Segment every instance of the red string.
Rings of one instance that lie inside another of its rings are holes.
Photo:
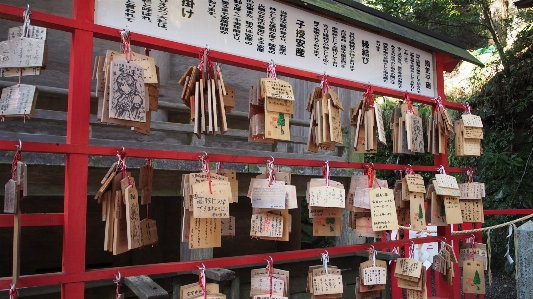
[[[329,161],[325,161],[323,167],[323,177],[326,181],[326,186],[329,186],[329,178],[330,174]]]
[[[471,107],[468,102],[465,104],[463,104],[463,106],[465,110],[465,114],[471,114]]]
[[[432,100],[435,101],[437,105],[433,107],[433,114],[437,113],[439,111],[444,111],[444,106],[443,106],[441,97],[440,96]]]
[[[122,178],[128,177],[128,184],[129,186],[133,186],[133,183],[127,171],[127,167],[125,161],[126,155],[126,151],[122,149],[118,151],[117,150],[118,164],[118,169],[120,169],[122,174]]]
[[[415,174],[414,170],[410,167],[406,167],[405,170],[405,174],[407,175],[411,175]]]
[[[373,90],[371,85],[367,85],[366,87],[366,91],[364,95],[365,103],[365,108],[367,109],[374,108],[375,98],[373,94]]]
[[[474,253],[475,251],[475,238],[473,234],[472,237],[470,239],[472,251],[472,260],[476,260],[474,259],[475,255]]]
[[[21,153],[18,149],[17,152],[16,152],[12,162],[12,166],[11,170],[12,174],[12,179],[15,180],[16,180],[17,168],[17,163],[22,160],[20,159],[22,158]]]
[[[212,194],[212,182],[210,170],[210,166],[209,157],[206,155],[202,155],[200,158],[200,159],[202,163],[202,171],[206,173],[208,178],[209,188],[210,194]]]
[[[324,73],[324,76],[323,74],[321,84],[322,90],[322,94],[325,94],[329,92],[330,86],[327,73]]]
[[[274,165],[274,161],[272,160],[268,160],[267,162],[267,166],[269,185],[268,184],[269,188],[272,184],[272,183],[276,182],[275,171]]]
[[[130,32],[128,29],[124,29],[119,31],[121,36],[121,49],[124,54],[125,54],[127,62],[129,63],[130,62],[132,57],[131,44],[131,37]]]
[[[202,263],[202,267],[198,267],[200,271],[199,278],[199,284],[202,290],[202,292],[204,299],[208,298],[207,297],[206,284],[205,269],[206,269],[204,265]]]
[[[374,180],[380,189],[381,189],[381,186],[375,176],[375,171],[373,167],[371,166],[367,166],[368,168],[367,167],[368,184],[368,188],[373,188],[373,186]]]
[[[404,96],[407,104],[408,106],[408,111],[414,114],[414,110],[411,99],[410,100],[410,96],[408,92],[405,92]]]
[[[18,290],[16,288],[15,284],[11,284],[10,287],[9,292],[8,290],[9,298],[12,299],[17,299],[18,297]]]
[[[120,278],[120,273],[119,276],[115,277],[117,278],[112,281],[116,284],[116,299],[118,299],[120,296],[120,288],[122,284]]]
[[[269,294],[270,298],[272,298],[273,292],[273,262],[271,257],[270,256],[270,260],[266,259],[265,260],[267,263],[267,267],[269,278],[270,286],[269,290]]]
[[[267,78],[271,78],[277,80],[276,68],[276,64],[272,61],[268,64],[267,69]]]
[[[473,181],[473,175],[474,171],[471,169],[469,169],[468,171],[467,169],[468,183],[472,183]]]
[[[219,71],[215,68],[213,63],[209,55],[210,50],[208,49],[210,48],[206,48],[199,51],[199,64],[198,68],[201,74],[204,72],[204,68],[207,66],[206,72],[209,74],[214,71],[218,72]],[[207,61],[204,61],[204,53],[205,55],[205,60]],[[204,78],[202,79],[206,79],[208,78]]]

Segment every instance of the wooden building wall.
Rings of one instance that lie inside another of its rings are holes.
[[[297,99],[291,129],[291,142],[278,142],[275,146],[247,142],[248,89],[266,73],[223,65],[225,82],[236,90],[236,107],[228,117],[229,132],[225,135],[207,136],[199,140],[192,136],[192,127],[189,123],[187,109],[179,99],[181,88],[177,81],[188,66],[198,64],[198,59],[154,51],[149,54],[155,57],[161,71],[161,83],[158,112],[152,114],[151,134],[147,136],[136,133],[125,127],[101,124],[96,120],[97,100],[93,93],[91,101],[91,123],[90,130],[91,144],[130,148],[137,147],[197,152],[222,153],[268,157],[289,157],[319,160],[361,161],[362,156],[353,153],[353,130],[349,125],[348,112],[363,95],[359,92],[336,88],[346,110],[342,114],[344,144],[337,152],[322,151],[318,154],[308,153],[304,144],[307,139],[309,114],[304,107],[307,94],[319,83],[280,77],[291,83]],[[154,160],[154,197],[148,214],[157,221],[159,241],[156,246],[139,249],[115,256],[103,250],[104,230],[100,207],[93,199],[101,179],[115,158],[91,156],[89,162],[89,195],[78,200],[88,200],[86,269],[180,261],[181,198],[179,189],[182,174],[200,170],[198,162]],[[35,115],[24,123],[22,119],[8,119],[0,125],[0,138],[7,140],[37,141],[65,143],[66,119],[71,34],[55,30],[48,30],[48,65],[40,76],[27,76],[22,78],[23,83],[37,85],[40,90]],[[291,242],[279,242],[252,240],[249,236],[251,208],[249,200],[245,196],[250,179],[264,169],[264,165],[229,164],[224,166],[238,171],[240,203],[231,205],[231,214],[237,218],[237,237],[222,241],[222,248],[213,249],[213,256],[217,257],[274,252],[301,248],[300,239],[300,209],[291,211],[293,217]],[[64,175],[64,155],[23,153],[23,160],[28,164],[30,196],[21,203],[22,213],[61,213],[63,209]],[[23,275],[61,271],[62,227],[22,227],[21,270]],[[0,227],[0,277],[11,275],[11,249],[12,229]],[[31,9],[69,17],[73,8],[70,0],[30,0]],[[300,196],[305,194],[306,182],[312,177],[321,176],[321,168],[288,167],[291,171]],[[7,181],[10,175],[12,152],[0,152],[0,179]],[[104,55],[107,49],[120,50],[119,43],[95,39],[93,56]],[[98,287],[99,283],[91,283],[87,289],[87,298],[112,298],[103,294],[113,286]],[[362,241],[346,226],[337,244],[344,245]],[[0,20],[0,40],[6,40],[8,27],[20,26],[21,22]],[[291,269],[291,275],[302,276],[308,263],[280,265]],[[333,170],[332,174],[348,187],[348,178],[353,171]],[[138,177],[138,168],[145,162],[141,159],[126,159],[134,176]],[[34,298],[59,298],[57,286],[48,288],[50,295],[39,295]],[[0,78],[0,89],[14,84],[19,78]],[[2,0],[7,4],[25,7],[27,0]],[[356,258],[338,264],[347,265],[355,276]],[[172,288],[174,278],[161,278],[160,283],[168,289]],[[304,292],[296,279],[290,283],[295,293]],[[249,269],[238,270],[242,276],[241,283],[246,283],[246,272],[249,280]],[[247,298],[246,291],[242,290],[240,298]],[[144,49],[134,47],[134,51],[143,53]],[[353,290],[345,296],[352,298]],[[309,264],[320,263],[318,258]],[[141,208],[141,217],[146,212]],[[316,70],[318,76],[323,70]]]

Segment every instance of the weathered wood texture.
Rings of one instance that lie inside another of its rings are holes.
[[[149,277],[145,275],[140,276],[128,277],[124,277],[124,284],[136,295],[141,299],[160,299],[169,298],[168,292],[156,283]]]
[[[213,280],[217,282],[232,281],[235,277],[235,273],[234,271],[222,268],[209,268],[205,270],[205,275],[207,279],[209,279]],[[199,275],[200,271],[199,270],[195,270],[194,269],[193,274]]]

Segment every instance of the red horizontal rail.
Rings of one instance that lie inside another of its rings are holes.
[[[533,209],[506,209],[504,210],[484,210],[484,214],[487,215],[522,215],[533,214]]]
[[[30,287],[54,284],[59,284],[92,281],[99,280],[112,280],[119,270],[123,277],[145,275],[185,272],[196,270],[201,263],[205,264],[206,268],[234,268],[242,266],[246,266],[265,265],[265,259],[269,256],[273,257],[274,262],[287,262],[305,259],[309,260],[316,259],[320,264],[319,255],[324,252],[325,248],[312,249],[273,253],[257,255],[251,255],[232,257],[218,258],[206,260],[179,262],[133,266],[109,268],[87,271],[85,273],[68,275],[61,273],[41,274],[25,276],[20,277],[17,287]],[[328,252],[330,256],[337,256],[348,255],[358,252],[368,250],[372,244],[377,249],[385,249],[403,246],[411,244],[411,241],[416,244],[435,242],[444,240],[441,237],[427,237],[407,240],[402,240],[342,246],[327,248]],[[7,289],[11,281],[11,277],[4,277],[0,279],[0,289]],[[455,235],[448,237],[448,241],[468,237],[471,235]]]
[[[23,142],[23,152],[30,152],[59,154],[83,154],[97,156],[115,156],[119,147],[94,146],[35,142]],[[182,160],[197,161],[202,152],[189,152],[135,148],[126,148],[127,157],[178,160]],[[256,164],[264,164],[267,157],[263,156],[249,156],[208,153],[211,162],[237,163]],[[322,167],[324,161],[320,160],[283,158],[275,158],[275,165],[293,166]],[[329,164],[331,168],[344,168],[361,169],[367,163],[355,162],[347,162],[331,161]],[[375,163],[374,168],[378,170],[404,170],[407,165],[393,164],[383,164]],[[0,150],[4,150],[13,151],[18,143],[18,141],[14,141],[0,140]],[[414,165],[412,170],[426,172],[434,172],[438,170],[435,166],[428,166]],[[445,171],[456,173],[464,173],[470,168],[463,168],[449,167]]]
[[[48,226],[64,226],[64,217],[62,213],[51,213],[49,214],[21,214],[21,226],[27,226],[27,227],[31,226],[35,227]],[[0,227],[13,227],[14,216],[9,214],[0,214]]]
[[[72,19],[42,12],[32,11],[32,24],[68,32],[78,29],[94,32],[95,37],[119,42],[119,34],[117,29],[109,27]],[[171,53],[193,57],[197,57],[198,53],[202,48],[136,33],[132,32],[131,39],[132,44],[139,46]],[[243,57],[218,51],[210,50],[210,56],[216,61],[227,64],[254,70],[265,71],[265,61],[257,60]],[[276,69],[278,75],[285,75],[293,78],[319,82],[317,77],[318,73],[305,71],[277,64]],[[0,4],[0,18],[22,22],[22,14],[24,9],[4,4]],[[354,82],[349,80],[331,76],[328,78],[331,85],[365,92],[367,83]],[[398,98],[403,98],[404,92],[376,86],[372,88],[376,94]],[[432,98],[415,94],[410,94],[411,99],[416,102],[429,105],[436,105]],[[443,105],[449,108],[457,110],[464,110],[464,107],[458,103],[443,101]]]

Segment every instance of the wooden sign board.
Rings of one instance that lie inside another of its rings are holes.
[[[386,284],[387,276],[387,270],[388,269],[379,267],[373,266],[366,268],[363,271],[363,281],[364,285],[379,285]]]
[[[30,38],[21,38],[23,37],[0,42],[0,68],[14,68],[37,67],[42,67],[45,63],[45,40],[34,39]]]
[[[309,218],[326,217],[341,217],[342,213],[340,208],[333,208],[313,207],[309,207]]]
[[[286,190],[285,197],[285,208],[288,209],[297,209],[298,207],[298,200],[296,190],[296,186],[292,185],[285,185],[285,192]]]
[[[321,207],[340,208],[345,208],[345,188],[336,187],[330,184],[330,186],[326,186],[310,187],[309,192],[309,206]]]
[[[180,287],[180,297],[178,297],[182,299],[189,298],[194,298],[203,294],[203,292],[202,287],[198,284],[200,283],[193,283],[191,284],[185,285]],[[219,285],[215,283],[206,283],[206,293],[209,294],[215,294],[219,293]]]
[[[459,184],[459,188],[461,193],[460,197],[461,201],[463,199],[482,199],[485,195],[485,184],[483,183],[479,183],[475,182],[477,183],[467,183]]]
[[[142,246],[141,233],[140,228],[139,205],[138,194],[135,186],[131,185],[125,188],[126,204],[126,213],[127,227],[128,245],[128,249],[138,248]]]
[[[378,233],[377,232],[373,230],[372,222],[372,218],[370,217],[357,217],[356,220],[356,234],[361,237],[378,237]]]
[[[294,101],[283,100],[279,99],[271,98],[266,98],[265,101],[265,110],[272,112],[285,113],[290,114],[294,114]]]
[[[340,236],[341,231],[342,227],[342,216],[336,217],[317,217],[313,218],[313,236]]]
[[[331,274],[329,275],[313,276],[313,295],[339,294],[343,294],[343,287],[342,276],[340,275]]]
[[[7,87],[3,89],[0,98],[0,115],[5,117],[14,116],[32,116],[34,112],[37,96],[38,94],[38,90],[35,86],[23,84],[18,84],[13,86]]]
[[[411,227],[415,230],[426,230],[426,214],[424,198],[424,193],[410,193],[409,197],[410,201],[410,205]]]
[[[475,115],[471,114],[464,114],[462,115],[461,116],[462,120],[465,127],[471,127],[482,128],[483,126],[483,124],[480,116]]]
[[[436,174],[435,177],[435,181],[438,186],[444,188],[459,189],[456,178],[452,176],[443,174]]]
[[[158,79],[157,72],[155,64],[155,58],[151,57],[132,52],[132,57],[130,63],[132,62],[139,66],[143,69],[143,73],[144,83],[149,84],[158,84]],[[105,56],[113,58],[111,60],[126,60],[126,55],[118,51],[108,50]]]
[[[113,221],[113,234],[112,249],[113,255],[117,255],[129,251],[128,242],[129,237],[128,228],[128,217],[123,217],[121,218],[115,218]],[[116,191],[119,193],[121,191]],[[115,207],[117,206],[115,203]]]
[[[484,221],[483,204],[481,199],[469,199],[467,200],[460,200],[462,219],[463,222],[470,222],[483,223]]]
[[[398,229],[398,225],[395,204],[394,199],[393,190],[386,188],[379,188],[371,190],[369,193],[370,201],[370,206],[372,218],[372,228],[374,231],[393,230]]]
[[[276,182],[269,186],[252,186],[252,208],[264,208],[281,209],[285,209],[286,189],[284,182]]]
[[[463,222],[462,219],[460,202],[458,197],[446,196],[443,197],[447,224],[460,224]]]
[[[290,114],[286,113],[276,112],[272,112],[265,109],[265,138],[274,139],[279,140],[290,141]]]
[[[210,183],[206,181],[206,182],[197,183],[192,185],[192,200],[193,218],[229,218],[229,199],[232,198],[231,193],[231,187],[229,182],[225,181],[211,181],[211,191],[210,188]]]
[[[268,277],[255,277],[251,278],[250,287],[250,296],[252,297],[258,295],[270,294],[270,287],[272,282],[272,294],[274,295],[283,296],[285,287],[283,280],[279,279],[275,279],[273,278],[271,282]]]
[[[258,237],[268,237],[281,238],[283,235],[283,223],[284,221],[283,216],[279,216],[271,213],[264,213],[260,214],[256,214],[252,215],[251,222],[250,235]]]
[[[447,224],[446,215],[446,211],[444,203],[444,199],[440,196],[437,196],[435,192],[432,193],[431,204],[431,224],[437,226],[446,226]]]
[[[467,293],[474,294],[485,294],[485,283],[484,268],[482,263],[479,261],[468,260],[463,262],[463,291],[466,295]]]
[[[233,216],[228,217],[230,218],[225,218],[221,219],[221,236],[230,236],[234,237],[236,228],[235,227],[235,217]]]
[[[146,122],[146,101],[143,72],[143,68],[136,64],[125,60],[113,60],[110,65],[110,69],[109,117],[119,119],[137,122]]]
[[[407,289],[407,299],[427,299],[427,290],[425,289],[420,291],[411,289]]]
[[[191,216],[190,220],[189,241],[189,249],[221,247],[221,218],[195,218]]]
[[[376,121],[377,130],[378,134],[378,139],[382,144],[386,145],[386,136],[384,126],[383,117],[383,113],[381,108],[379,104],[374,102],[374,106]]]
[[[141,234],[142,246],[146,246],[151,245],[157,243],[158,239],[156,221],[152,219],[143,219],[140,223]]]
[[[5,184],[4,213],[15,214],[18,209],[18,188],[16,183],[15,180],[11,179]]]
[[[262,89],[262,93],[265,94],[261,97],[268,98],[272,98],[276,99],[294,101],[295,99],[292,87],[289,82],[277,79],[264,78],[260,80]]]
[[[395,275],[396,277],[413,281],[418,281],[421,275],[423,266],[421,262],[413,259],[407,258],[398,258],[396,264]]]
[[[356,285],[355,289],[356,299],[360,299],[377,298],[381,297],[381,293],[380,290],[368,290],[366,292],[362,292],[361,289],[362,286],[367,288],[368,289],[368,287],[374,287],[372,286],[364,286],[360,281],[360,277],[356,277]]]
[[[406,175],[405,177],[405,181],[407,185],[407,188],[409,192],[415,192],[424,193],[426,192],[425,187],[424,181],[422,176],[417,174],[414,174],[410,175]]]

